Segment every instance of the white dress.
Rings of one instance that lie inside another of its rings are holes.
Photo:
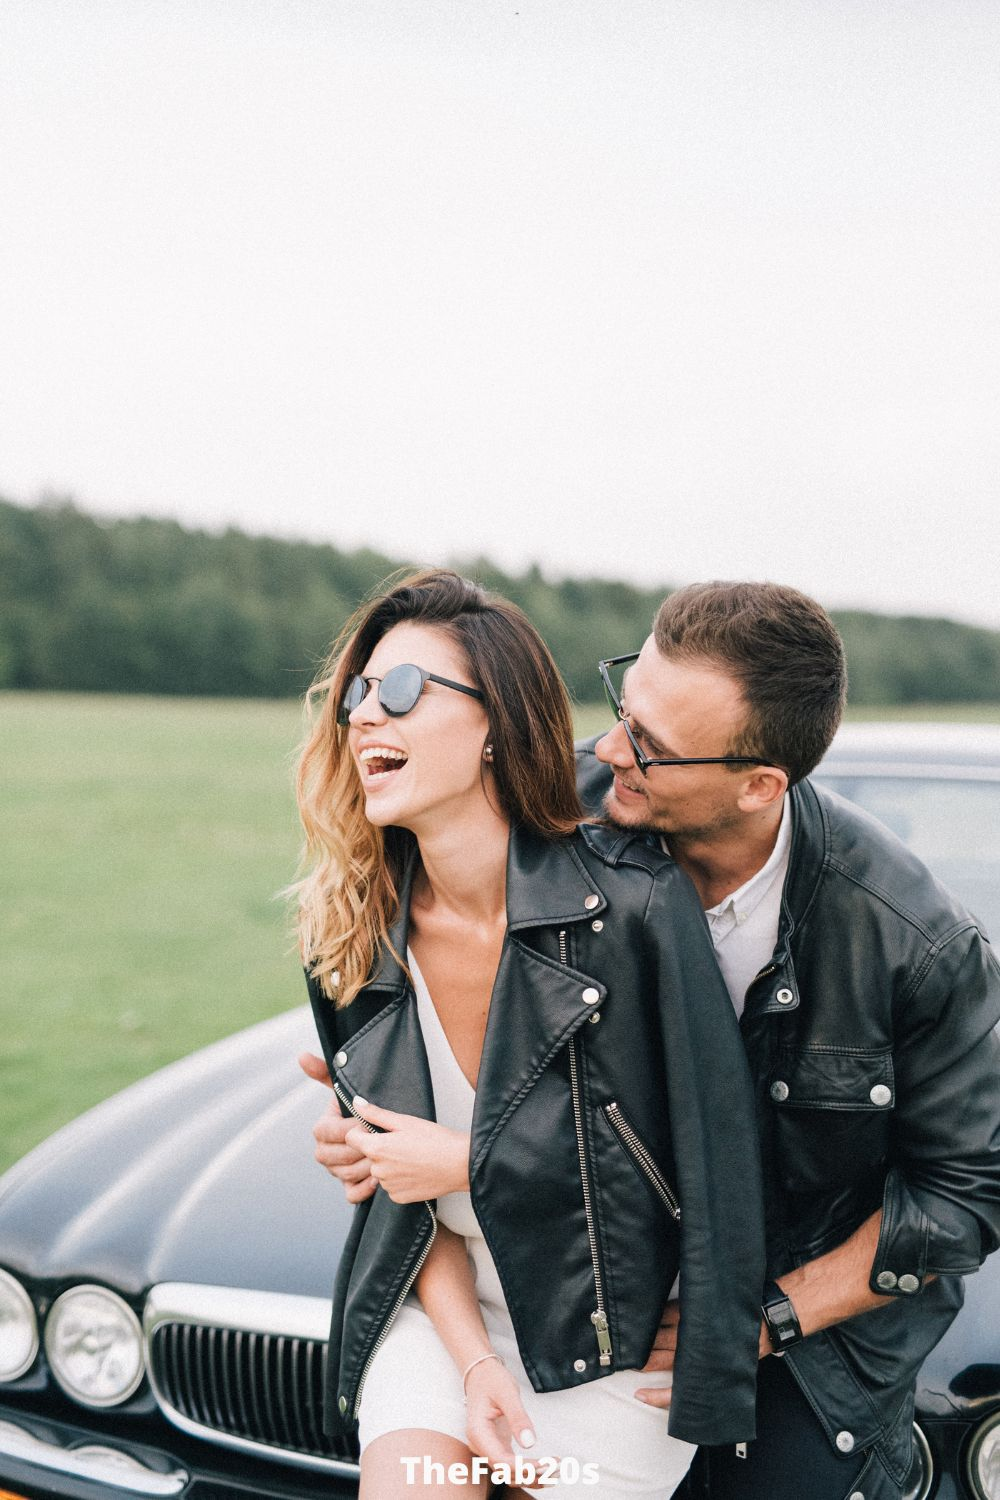
[[[531,1495],[586,1496],[593,1500],[620,1500],[641,1495],[666,1500],[684,1477],[696,1449],[668,1434],[666,1413],[633,1399],[635,1389],[670,1384],[671,1374],[619,1371],[581,1386],[543,1394],[534,1391],[519,1357],[515,1335],[495,1266],[473,1210],[469,1193],[452,1193],[439,1198],[436,1212],[441,1223],[465,1239],[484,1320],[493,1346],[519,1383],[522,1400],[536,1434],[536,1443],[524,1457],[539,1460],[549,1456],[597,1466],[598,1482],[561,1483],[543,1488],[522,1487]],[[409,1429],[433,1430],[466,1442],[465,1404],[460,1374],[415,1295],[411,1294],[401,1307],[366,1375],[359,1413],[361,1449],[388,1432]],[[408,954],[433,1089],[437,1121],[446,1127],[468,1133],[471,1128],[475,1091],[459,1068],[412,952]]]

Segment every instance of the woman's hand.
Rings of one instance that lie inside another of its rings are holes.
[[[380,1128],[376,1134],[357,1124],[346,1132],[344,1144],[363,1155],[367,1162],[370,1178],[380,1185],[395,1202],[405,1203],[437,1198],[449,1192],[467,1191],[469,1187],[468,1166],[470,1139],[468,1135],[416,1116],[400,1114],[378,1107],[357,1096],[352,1102],[353,1108],[362,1119]]]
[[[331,1093],[329,1105],[313,1128],[313,1135],[316,1142],[315,1159],[343,1184],[347,1202],[354,1203],[362,1202],[375,1192],[378,1183],[370,1176],[368,1158],[345,1144],[345,1137],[354,1126],[353,1118],[343,1118],[335,1093]],[[306,1051],[298,1059],[300,1066],[308,1077],[323,1084],[332,1091],[332,1084],[325,1060]]]
[[[512,1445],[512,1433],[521,1448],[529,1448],[535,1443],[535,1435],[523,1406],[516,1380],[498,1359],[490,1358],[469,1369],[466,1380],[467,1440],[472,1453],[486,1458],[493,1469],[504,1464],[512,1471],[516,1461]]]

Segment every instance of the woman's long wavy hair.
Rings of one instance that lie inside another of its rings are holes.
[[[348,744],[348,729],[337,723],[337,710],[350,677],[362,673],[377,642],[396,624],[406,621],[438,627],[463,651],[470,681],[482,692],[493,752],[491,767],[500,811],[511,821],[552,839],[568,836],[582,815],[575,787],[572,723],[568,694],[546,644],[518,607],[450,570],[438,569],[392,576],[356,611],[339,635],[306,698],[312,724],[297,769],[297,795],[305,836],[306,877],[297,884],[300,942],[304,963],[331,999],[346,1006],[367,982],[379,948],[389,944],[389,927],[398,912],[399,879],[414,841],[407,829],[374,827],[366,818],[364,793]]]

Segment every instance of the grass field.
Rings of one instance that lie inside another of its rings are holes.
[[[5,855],[0,870],[0,946],[4,978],[0,992],[0,1169],[81,1110],[143,1074],[222,1035],[304,1001],[304,986],[293,949],[286,907],[274,894],[294,876],[299,839],[292,787],[292,764],[301,726],[296,703],[6,693],[0,696],[4,773],[0,793]],[[1000,722],[1000,705],[974,713],[936,708],[873,712],[866,717],[973,718]],[[589,735],[608,725],[608,709],[589,705],[578,710],[578,732]]]

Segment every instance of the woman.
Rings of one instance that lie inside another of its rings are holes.
[[[467,1190],[419,1201],[420,1162],[405,1192],[379,1190],[358,1208],[338,1272],[331,1334],[328,1420],[341,1429],[359,1418],[363,1500],[424,1494],[486,1495],[471,1455],[513,1461],[513,1446],[561,1460],[559,1494],[669,1496],[686,1471],[694,1445],[751,1438],[764,1254],[751,1090],[738,1029],[694,893],[666,855],[618,831],[577,824],[569,703],[550,654],[516,607],[443,569],[402,579],[358,611],[316,683],[326,699],[300,764],[299,800],[314,868],[300,887],[300,931],[311,996],[329,1072],[341,1106],[374,1128],[421,1116],[429,1173],[436,1149],[471,1135]],[[679,1269],[681,1318],[670,1421],[633,1397],[666,1376],[639,1375]],[[542,1461],[512,1492],[542,1494]],[[446,1481],[452,1463],[474,1471],[467,1483]]]

